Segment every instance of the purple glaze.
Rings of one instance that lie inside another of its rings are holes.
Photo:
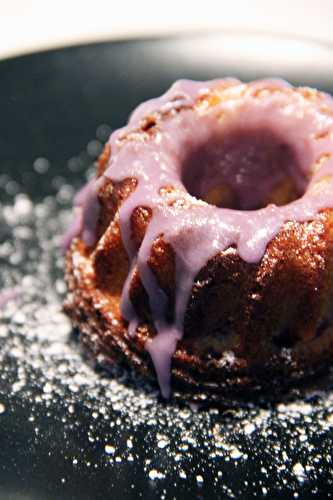
[[[85,185],[81,189],[76,195],[73,202],[75,213],[74,219],[67,230],[62,239],[61,246],[64,252],[68,249],[73,239],[80,236],[87,246],[93,246],[96,242],[96,227],[100,208],[97,197],[97,191],[100,184],[103,179],[92,179]]]
[[[281,80],[264,80],[245,85],[235,79],[204,82],[178,81],[161,97],[140,105],[133,113],[127,126],[113,133],[109,141],[112,153],[105,176],[117,182],[127,178],[136,178],[138,182],[136,189],[119,209],[121,236],[129,258],[131,271],[123,289],[121,301],[122,314],[129,322],[129,330],[133,336],[139,321],[129,297],[129,286],[131,273],[137,268],[148,295],[157,335],[147,342],[146,348],[152,357],[163,396],[170,397],[170,365],[178,340],[182,337],[184,316],[195,276],[208,260],[232,245],[236,246],[240,257],[250,263],[257,263],[263,257],[267,245],[287,221],[301,222],[313,219],[321,209],[333,208],[333,162],[332,157],[333,149],[333,100],[322,93],[310,100]],[[176,255],[176,281],[174,325],[166,322],[167,300],[148,264],[152,243],[161,233],[166,242],[170,243]],[[227,183],[237,194],[241,210],[218,208],[190,195],[186,188],[194,177],[198,178],[194,184],[195,194],[200,198],[215,184]],[[247,148],[247,134],[254,134],[259,131],[270,131],[276,138],[275,143],[288,147],[293,154],[282,160],[278,157],[269,137],[263,141],[274,160],[266,165],[258,148],[248,155],[239,151]],[[265,205],[264,196],[286,176],[292,177],[301,197],[285,206]],[[154,211],[139,251],[135,249],[131,239],[130,216],[136,206],[150,206]],[[126,140],[126,136],[138,130],[141,120],[155,114],[158,124],[156,133],[144,138],[144,132],[135,140]],[[213,106],[195,105],[197,98],[206,94],[211,89],[219,89],[220,101]],[[217,147],[216,153],[203,152],[202,161],[196,161],[194,153],[192,166],[186,174],[184,170],[190,152],[203,151],[209,142]],[[180,190],[168,196],[168,201],[174,200],[172,207],[160,193],[160,187],[171,185]],[[85,215],[83,236],[93,228],[93,217]],[[323,177],[327,177],[320,190],[313,189]],[[232,140],[236,135],[242,138],[238,146],[233,145]],[[265,208],[250,210],[257,202]],[[90,203],[96,213],[96,202]],[[190,208],[181,207],[184,200]],[[191,180],[184,186],[186,176]],[[273,87],[274,92],[264,91]],[[322,162],[320,169],[314,167]]]
[[[19,297],[22,292],[22,290],[18,287],[15,287],[11,288],[5,289],[0,292],[0,309],[3,309],[6,305],[8,303],[12,301],[14,301]]]

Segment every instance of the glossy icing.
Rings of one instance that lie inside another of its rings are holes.
[[[80,235],[81,238],[87,246],[91,246],[95,244],[96,240],[96,229],[99,211],[99,204],[97,196],[97,192],[99,187],[103,181],[103,179],[93,179],[86,183],[76,195],[73,203],[75,214],[74,218],[62,239],[62,247],[65,252],[68,249],[73,239]]]
[[[129,286],[134,269],[138,269],[143,285],[147,292],[157,334],[146,346],[154,364],[163,396],[170,397],[170,365],[178,340],[182,338],[184,316],[195,277],[208,260],[232,245],[236,247],[241,258],[250,263],[256,263],[263,257],[267,245],[286,222],[312,220],[321,209],[333,207],[333,102],[330,96],[307,89],[297,91],[281,80],[266,80],[245,84],[233,79],[206,82],[178,81],[162,96],[140,105],[133,113],[127,126],[113,133],[109,140],[112,154],[104,176],[115,182],[128,178],[136,178],[138,182],[135,190],[121,206],[119,211],[121,236],[130,261],[130,271],[122,292],[121,305],[122,316],[129,322],[129,333],[133,336],[140,321],[129,299]],[[174,323],[170,324],[166,321],[167,297],[160,288],[148,262],[153,242],[160,235],[173,247],[176,261],[176,283]],[[75,200],[80,209],[79,216],[67,235],[67,246],[73,237],[80,235],[87,245],[94,245],[98,205],[96,193],[103,177],[96,182],[91,181]],[[131,238],[130,215],[137,206],[148,206],[152,208],[152,216],[140,248],[135,248]],[[292,178],[299,195],[298,199],[283,206],[265,203],[265,196],[286,177]],[[228,184],[237,199],[237,210],[213,206],[201,200],[215,184]],[[143,123],[147,117],[157,123],[148,133],[144,131]],[[167,185],[177,189],[166,197],[160,190]]]

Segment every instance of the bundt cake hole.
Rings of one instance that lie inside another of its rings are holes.
[[[227,134],[211,137],[209,141],[193,148],[185,158],[181,166],[182,182],[189,193],[193,196],[215,206],[237,210],[254,210],[263,208],[269,204],[274,204],[280,206],[290,203],[304,194],[308,182],[303,173],[293,148],[271,131],[265,129],[244,131],[243,129],[231,131]]]

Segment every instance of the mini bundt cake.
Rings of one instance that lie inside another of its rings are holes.
[[[75,197],[76,218],[65,236],[66,258],[66,277],[69,289],[65,309],[81,332],[83,341],[97,357],[101,354],[108,362],[125,361],[148,376],[156,373],[163,397],[170,397],[170,381],[184,390],[213,392],[221,397],[251,395],[266,388],[272,393],[296,383],[329,365],[333,351],[333,102],[329,95],[310,88],[295,88],[281,80],[263,80],[245,84],[233,78],[206,82],[178,81],[163,96],[140,105],[131,116],[128,125],[112,134],[97,164],[97,175]]]

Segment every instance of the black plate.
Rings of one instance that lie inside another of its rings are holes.
[[[74,47],[17,58],[0,62],[0,222],[1,288],[16,289],[16,299],[6,304],[1,313],[0,342],[0,497],[7,499],[218,498],[235,497],[303,498],[331,496],[332,490],[332,454],[333,396],[327,385],[325,390],[314,389],[271,407],[263,404],[231,411],[214,408],[199,410],[159,402],[156,390],[117,368],[111,376],[95,370],[83,359],[68,322],[60,310],[64,291],[61,255],[57,248],[60,235],[68,223],[73,190],[84,182],[86,171],[98,154],[111,129],[123,125],[132,107],[145,99],[160,94],[177,78],[205,79],[231,75],[247,80],[265,76],[280,76],[296,84],[312,85],[328,91],[333,89],[333,50],[314,42],[253,34],[218,34],[214,33],[182,38],[117,42]]]

